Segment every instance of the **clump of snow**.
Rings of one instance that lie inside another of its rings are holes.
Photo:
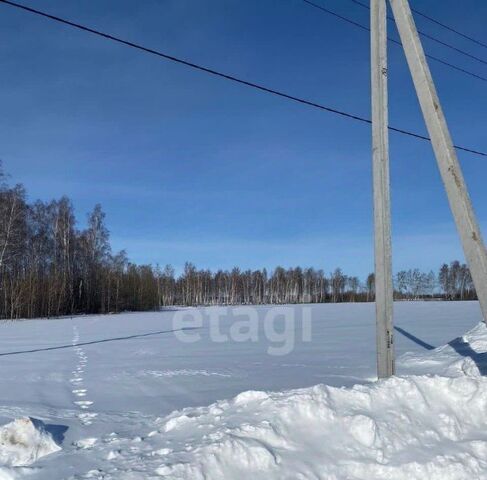
[[[62,449],[54,440],[49,432],[47,431],[43,422],[29,418],[21,418],[0,427],[0,467],[5,466],[14,467],[30,465],[40,458]],[[8,472],[4,470],[6,478],[10,478]],[[2,474],[0,468],[0,480]]]
[[[87,438],[81,439],[73,443],[74,446],[81,449],[90,449],[94,447],[98,440],[97,438],[91,437]]]
[[[424,479],[435,480],[487,479],[487,378],[460,376],[455,378],[425,375],[395,378],[350,388],[337,388],[321,385],[309,388],[276,393],[245,392],[229,401],[220,401],[208,407],[188,408],[170,415],[161,421],[159,436],[174,447],[154,473],[171,479],[212,480],[244,479],[263,480],[305,479],[394,480]]]

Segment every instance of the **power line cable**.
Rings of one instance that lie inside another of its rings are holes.
[[[426,33],[418,29],[418,34],[432,41],[450,49],[465,56],[475,60],[483,64],[487,65],[487,61],[446,42],[439,39],[432,35]],[[370,11],[370,6],[358,0],[350,0],[351,2],[364,8]],[[388,20],[395,23],[395,20],[393,16],[387,15]],[[414,9],[413,11],[417,13]]]
[[[36,9],[7,0],[0,0],[0,2],[11,6],[77,29],[90,33],[129,47],[178,63],[209,74],[268,93],[302,104],[335,114],[367,124],[373,123],[370,119],[343,111],[295,96],[252,82],[240,79],[234,76],[170,55],[120,38],[62,18],[47,13]],[[431,141],[429,137],[410,131],[395,127],[389,126],[389,130],[419,139],[427,141]],[[477,155],[487,157],[487,153],[485,152],[461,146],[454,146],[456,149]]]
[[[450,31],[482,47],[487,48],[487,44],[480,41],[476,39],[469,35],[465,34],[460,31],[441,22],[415,9],[412,9],[413,12],[429,21],[438,25],[445,29]]]
[[[328,14],[340,19],[365,31],[370,32],[370,28],[359,23],[349,18],[339,14],[323,6],[313,2],[309,0],[301,0],[305,3]],[[425,53],[425,56],[430,59],[447,67],[483,81],[487,83],[487,77],[477,74],[471,71],[458,66],[443,60],[435,56]],[[401,42],[390,37],[387,37],[389,42],[402,47],[402,43]]]

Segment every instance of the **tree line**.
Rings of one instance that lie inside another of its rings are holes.
[[[86,228],[78,229],[72,202],[66,197],[47,202],[39,201],[28,203],[23,185],[9,186],[0,164],[0,318],[12,319],[95,313],[150,310],[175,305],[265,304],[374,301],[374,275],[370,274],[363,283],[357,276],[348,276],[338,268],[328,275],[321,269],[276,267],[273,271],[239,269],[211,271],[198,269],[188,262],[179,276],[171,266],[137,265],[129,261],[125,251],[112,253],[105,216],[99,204],[88,215]],[[395,277],[395,296],[399,299],[414,299],[440,297],[446,299],[476,299],[469,269],[455,260],[441,267],[438,274],[410,270],[399,272]]]
[[[346,275],[339,267],[327,275],[320,269],[295,267],[286,269],[280,266],[269,272],[265,269],[243,271],[236,267],[230,271],[220,270],[214,273],[209,270],[199,270],[191,263],[186,263],[183,273],[179,277],[175,277],[173,268],[169,265],[163,270],[155,269],[158,288],[160,306],[181,305],[262,304],[313,303],[335,302],[367,302],[375,300],[375,278],[373,273],[369,274],[363,283],[358,277]],[[440,299],[449,300],[471,300],[477,298],[468,267],[457,261],[442,265],[437,275],[432,271],[426,273],[416,269],[398,272],[394,277],[394,297],[398,300]]]

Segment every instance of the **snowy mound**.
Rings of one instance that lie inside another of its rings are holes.
[[[402,356],[399,361],[402,372],[414,374],[438,374],[443,376],[454,377],[463,375],[472,376],[478,376],[487,375],[487,326],[482,322],[461,337],[455,339],[445,345],[425,353],[409,353]]]
[[[10,423],[0,427],[0,466],[9,466],[13,467],[30,465],[38,459],[61,449],[56,443],[49,432],[47,432],[44,425],[41,421],[28,418],[17,419]]]
[[[487,479],[487,378],[482,377],[487,346],[487,330],[483,323],[464,336],[426,354],[405,357],[406,362],[422,371],[430,369],[442,375],[419,375],[399,377],[351,388],[337,388],[320,385],[310,388],[277,393],[247,391],[228,401],[220,401],[208,407],[190,408],[175,412],[160,421],[158,432],[151,435],[170,447],[163,463],[156,470],[157,475],[171,479],[212,480],[235,480],[251,478],[255,480],[302,480],[306,479],[339,480],[404,480],[419,479],[440,480]]]

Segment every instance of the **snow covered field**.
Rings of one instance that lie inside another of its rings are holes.
[[[72,478],[135,479],[158,478],[183,479],[365,479],[487,479],[487,382],[480,374],[487,370],[487,335],[477,302],[403,302],[395,305],[398,373],[402,377],[375,383],[374,304],[330,304],[310,306],[177,309],[162,312],[10,322],[0,324],[0,426],[26,416],[35,419],[0,428],[0,479],[25,478],[54,480]],[[474,328],[465,340],[451,341]]]

